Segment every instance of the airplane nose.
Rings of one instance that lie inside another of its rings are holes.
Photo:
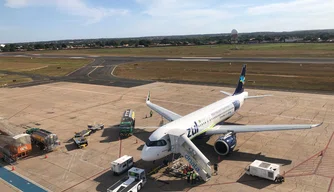
[[[153,161],[155,160],[155,156],[153,155],[155,155],[152,151],[152,149],[151,151],[149,146],[148,148],[145,144],[144,146],[141,153],[141,159],[145,161]]]

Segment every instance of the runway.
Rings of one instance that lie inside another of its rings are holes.
[[[14,53],[16,54],[1,53],[0,56],[28,57],[52,58],[71,58],[75,59],[84,58],[99,58],[107,60],[120,61],[126,62],[137,61],[162,61],[167,60],[174,61],[172,60],[179,61],[194,61],[199,60],[203,61],[226,62],[248,62],[271,63],[297,63],[330,64],[334,64],[334,58],[292,58],[270,57],[155,57],[149,56],[145,57],[141,56],[109,56],[87,55],[58,55],[36,54],[30,54]]]
[[[14,57],[23,57],[46,58],[73,58],[71,59],[90,58],[95,60],[93,62],[71,73],[64,77],[47,77],[38,75],[9,72],[8,73],[22,75],[30,76],[34,81],[32,82],[14,85],[15,87],[19,86],[21,87],[62,81],[93,84],[120,87],[134,87],[154,82],[156,81],[124,79],[124,78],[115,77],[112,73],[116,66],[122,64],[133,62],[158,61],[169,61],[171,62],[176,61],[193,62],[197,61],[218,62],[234,62],[257,63],[297,63],[328,64],[334,64],[334,58],[283,58],[249,57],[245,58],[225,57],[152,57],[120,56],[75,55],[53,55],[41,54],[5,53],[1,53],[0,56],[7,57],[9,56]],[[174,83],[180,83],[210,85],[219,85],[214,83],[191,82],[181,81],[167,81]],[[0,72],[6,73],[8,72],[0,70]]]

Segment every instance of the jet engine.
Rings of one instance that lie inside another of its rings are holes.
[[[216,152],[220,155],[226,155],[232,152],[235,147],[237,143],[236,134],[231,132],[228,133],[224,135],[219,137],[214,144],[214,148]]]

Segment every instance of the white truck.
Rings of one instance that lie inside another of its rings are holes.
[[[147,180],[146,179],[146,174],[144,169],[136,168],[137,167],[132,167],[128,172],[128,176],[120,180],[107,189],[107,192],[137,192],[141,190],[141,189],[145,184]]]
[[[253,176],[255,176],[271,180],[279,183],[284,182],[284,177],[278,173],[280,173],[280,165],[262,161],[258,160],[256,160],[250,164],[246,169],[246,174]]]
[[[125,155],[116,160],[111,163],[111,171],[112,171],[114,175],[119,175],[125,172],[132,167],[134,163],[133,161],[133,157],[128,155]]]

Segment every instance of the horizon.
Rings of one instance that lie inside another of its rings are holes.
[[[327,0],[271,0],[270,2],[262,0],[255,3],[251,3],[245,0],[238,0],[232,3],[226,1],[210,0],[205,2],[197,0],[183,0],[183,5],[175,0],[125,0],[120,2],[103,0],[98,1],[88,0],[55,0],[51,1],[39,0],[4,0],[0,9],[8,19],[0,21],[1,42],[5,44],[12,43],[22,43],[69,40],[84,39],[106,39],[139,38],[165,36],[177,36],[219,34],[229,34],[234,27],[241,33],[278,32],[276,33],[315,30],[329,30],[334,28],[331,21],[334,16],[334,2]]]
[[[196,34],[188,34],[172,35],[168,35],[144,36],[123,37],[105,37],[101,38],[97,37],[96,38],[76,39],[77,38],[71,39],[64,39],[50,40],[34,41],[18,42],[8,43],[4,42],[0,42],[0,44],[12,44],[29,43],[33,43],[59,41],[66,41],[75,40],[73,41],[80,40],[89,40],[108,39],[138,39],[142,38],[159,37],[164,37],[183,36],[187,36],[206,35],[219,35],[217,34],[226,35],[231,34],[231,32],[227,32],[225,33],[216,33]],[[284,31],[263,31],[243,32],[238,32],[238,34],[242,34],[261,33],[289,33],[298,32],[317,31],[334,30],[334,28],[332,29],[314,29],[304,30]]]

